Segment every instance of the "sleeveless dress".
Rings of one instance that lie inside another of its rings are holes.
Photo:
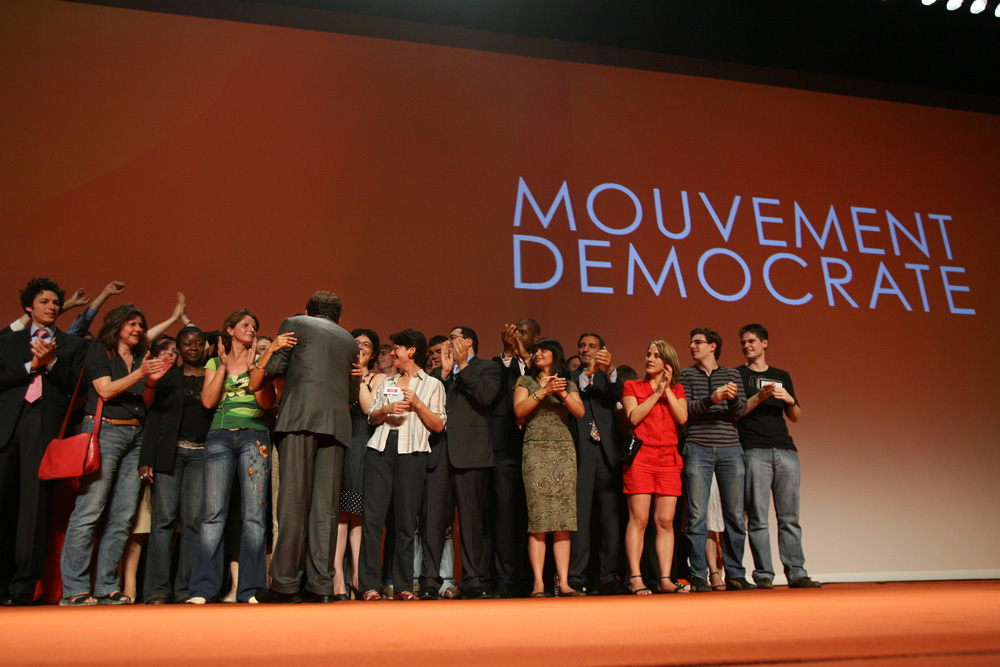
[[[529,533],[540,533],[577,530],[576,485],[577,471],[575,445],[567,425],[569,414],[568,409],[555,394],[550,394],[527,416],[522,459],[522,468],[527,504]],[[517,384],[526,388],[530,393],[541,389],[537,379],[522,375]],[[567,392],[577,392],[577,386],[572,382],[567,383]]]
[[[357,402],[350,407],[350,413],[352,424],[352,439],[351,446],[346,451],[344,460],[342,488],[340,498],[340,510],[346,512],[357,515],[362,515],[362,497],[364,474],[364,463],[367,444],[375,428],[369,424],[367,416]]]

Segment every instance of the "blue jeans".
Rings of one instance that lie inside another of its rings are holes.
[[[742,564],[746,534],[743,520],[745,473],[742,446],[718,447],[709,447],[687,442],[684,451],[684,474],[687,487],[689,513],[687,535],[690,546],[691,575],[705,579],[709,576],[705,548],[707,529],[706,518],[713,474],[718,482],[725,526],[722,543],[725,572],[727,578],[745,577],[745,569]]]
[[[178,566],[172,589],[174,599],[182,601],[190,597],[188,586],[198,543],[204,504],[204,450],[177,448],[172,473],[155,472],[151,496],[152,504],[150,530],[147,549],[144,588],[145,601],[155,598],[171,598],[170,570],[175,521],[179,518],[181,531],[179,541]]]
[[[224,561],[223,536],[234,475],[239,481],[241,492],[242,530],[237,600],[245,603],[266,585],[266,516],[270,470],[270,443],[267,430],[242,429],[233,431],[218,429],[208,432],[204,453],[204,510],[197,549],[189,586],[191,597],[202,597],[209,601],[218,595],[222,586]]]
[[[753,580],[758,581],[765,579],[773,580],[774,574],[771,555],[768,519],[769,504],[772,494],[777,518],[779,555],[784,567],[784,572],[789,583],[807,576],[804,564],[799,517],[800,466],[797,452],[787,449],[750,448],[745,451],[746,471],[745,491],[749,542],[754,562]]]
[[[108,505],[106,523],[99,541],[93,595],[102,596],[121,590],[117,569],[125,548],[139,500],[142,483],[138,473],[139,446],[143,430],[141,426],[119,426],[103,422],[99,428],[100,469],[92,475],[81,478],[75,505],[68,523],[61,559],[64,598],[91,591],[90,569],[94,538],[98,523]],[[86,418],[81,432],[93,432],[93,418]]]

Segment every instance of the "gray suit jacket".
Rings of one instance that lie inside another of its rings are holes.
[[[349,406],[358,399],[359,384],[357,378],[351,375],[352,365],[357,361],[359,346],[346,330],[326,318],[299,315],[283,320],[278,333],[294,332],[297,342],[294,347],[284,348],[275,353],[265,368],[271,377],[284,376],[284,388],[275,429],[279,433],[302,432],[331,435],[345,447],[350,447],[352,430]]]

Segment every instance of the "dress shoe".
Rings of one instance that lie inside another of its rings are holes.
[[[167,604],[167,600],[162,597],[154,597],[146,601],[145,604],[150,605],[154,605]]]
[[[510,584],[500,583],[502,584],[498,584],[495,590],[495,595],[497,598],[504,599],[516,597],[514,589]]]
[[[734,578],[728,578],[725,582],[726,590],[729,591],[752,590],[756,589],[756,585],[750,582],[744,577],[738,577]]]
[[[798,588],[802,589],[809,588],[821,588],[822,584],[813,580],[806,576],[789,583],[789,588]]]
[[[34,606],[34,600],[30,597],[21,597],[13,595],[3,600],[3,606],[19,607]]]
[[[347,601],[351,600],[351,595],[347,593],[342,594],[333,594],[334,601]]]
[[[301,603],[313,603],[326,604],[335,602],[335,595],[328,595],[313,593],[312,591],[306,590],[301,597]]]
[[[285,604],[298,603],[302,601],[302,597],[300,593],[281,593],[269,588],[261,590],[254,596],[258,603],[267,604]]]
[[[770,590],[774,588],[773,581],[770,579],[761,579],[756,582],[757,588],[759,590]]]
[[[485,589],[479,586],[477,586],[463,592],[462,597],[465,599],[488,599],[491,597]]]
[[[437,591],[432,590],[428,589],[424,589],[419,592],[419,600],[437,600],[441,598]]]

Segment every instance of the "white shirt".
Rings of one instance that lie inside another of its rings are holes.
[[[398,415],[387,415],[385,420],[378,427],[366,446],[383,452],[390,431],[398,429],[398,454],[409,454],[417,452],[430,452],[429,439],[431,432],[415,412],[411,411]],[[419,399],[446,424],[447,416],[445,407],[446,397],[444,386],[438,379],[429,376],[421,369],[410,380],[408,387],[414,391]],[[383,381],[376,391],[368,416],[389,402],[386,390],[397,387],[401,374],[397,374]]]

